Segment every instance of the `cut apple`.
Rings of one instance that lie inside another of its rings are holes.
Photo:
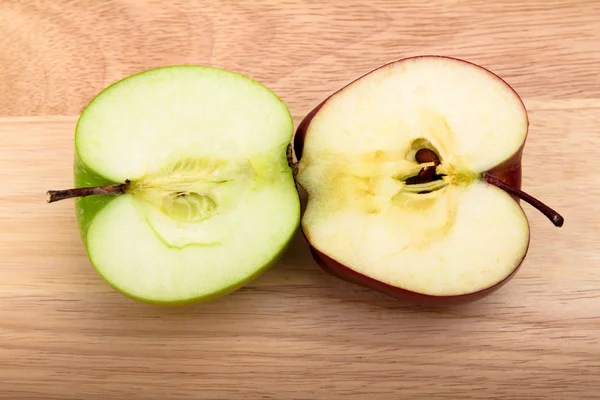
[[[76,130],[75,189],[49,192],[49,202],[75,196],[78,221],[89,257],[99,274],[116,289],[138,300],[160,303],[180,303],[213,299],[239,288],[270,266],[284,250],[294,235],[300,219],[300,206],[295,184],[286,156],[286,149],[293,134],[293,123],[286,105],[270,90],[251,79],[229,71],[199,66],[173,66],[146,71],[113,84],[91,101],[80,117]]]
[[[296,180],[308,193],[308,203],[302,221],[302,229],[319,264],[334,275],[397,297],[427,304],[446,304],[469,301],[491,293],[513,276],[528,251],[530,235],[527,218],[518,202],[519,198],[529,201],[550,217],[557,226],[562,225],[562,217],[521,191],[521,156],[528,130],[527,112],[519,97],[504,81],[485,69],[464,61],[446,57],[422,56],[402,60],[381,67],[348,85],[328,98],[310,113],[299,126],[294,141],[294,151],[298,160]]]

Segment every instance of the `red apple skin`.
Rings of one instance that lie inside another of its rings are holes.
[[[375,290],[399,300],[406,301],[411,303],[428,307],[439,307],[459,305],[473,302],[488,296],[495,292],[507,283],[516,275],[522,264],[529,248],[529,238],[523,258],[515,266],[514,270],[503,280],[487,288],[475,292],[451,296],[435,296],[418,293],[390,285],[362,274],[340,263],[318,250],[302,226],[303,235],[308,243],[311,254],[316,263],[326,272],[333,276],[351,283]],[[303,146],[308,129],[313,118],[322,107],[331,98],[354,82],[363,78],[373,72],[388,65],[408,60],[412,58],[429,57],[446,58],[463,62],[485,70],[512,90],[520,101],[527,117],[526,108],[520,97],[508,83],[492,72],[474,63],[446,56],[416,56],[393,61],[375,69],[354,80],[329,96],[309,113],[300,123],[294,136],[292,150],[299,163],[302,156]],[[522,155],[528,131],[522,145],[513,156],[488,171],[487,174],[495,177],[516,188],[521,189],[522,177]],[[519,205],[521,200],[515,196],[511,196]],[[527,120],[527,131],[529,126],[529,120]]]
[[[517,272],[523,260],[521,260],[515,269],[502,281],[492,286],[482,290],[462,295],[448,296],[435,296],[423,294],[392,286],[359,273],[341,264],[310,246],[310,250],[314,259],[323,270],[333,276],[351,283],[377,291],[396,299],[427,307],[438,307],[453,306],[470,303],[483,298],[491,294],[499,289],[509,281]]]

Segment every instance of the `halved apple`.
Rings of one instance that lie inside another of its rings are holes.
[[[530,237],[527,217],[518,203],[519,198],[529,201],[550,217],[557,226],[562,225],[562,217],[521,191],[521,156],[528,130],[527,112],[520,98],[508,84],[486,69],[458,59],[435,56],[421,56],[401,60],[378,68],[339,90],[314,109],[301,123],[294,138],[294,152],[298,160],[296,180],[308,193],[308,202],[301,226],[316,260],[328,272],[343,279],[382,291],[390,295],[424,304],[449,304],[474,300],[493,292],[513,276],[527,253]]]
[[[76,129],[75,189],[48,192],[49,202],[75,196],[78,222],[90,260],[101,276],[116,289],[129,296],[142,301],[170,304],[214,299],[242,286],[270,266],[286,248],[299,225],[300,205],[295,184],[286,156],[286,149],[293,135],[293,123],[287,107],[273,92],[257,82],[233,72],[202,66],[171,66],[152,70],[131,76],[110,86],[93,99],[80,116]]]

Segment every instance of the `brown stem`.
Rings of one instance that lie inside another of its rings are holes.
[[[47,202],[50,203],[66,199],[78,197],[83,197],[93,195],[118,195],[124,193],[129,185],[129,179],[123,184],[117,184],[104,186],[94,187],[75,188],[64,190],[49,190],[47,193]]]
[[[292,145],[291,143],[287,146],[286,155],[288,164],[292,170],[294,176],[296,176],[298,172],[298,163],[294,161]]]
[[[523,200],[531,205],[544,214],[555,226],[560,227],[564,224],[564,218],[554,210],[532,196],[514,187],[507,184],[494,176],[485,173],[484,176],[485,181]]]

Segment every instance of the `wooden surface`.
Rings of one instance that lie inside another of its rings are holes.
[[[599,399],[600,395],[600,182],[598,171],[600,136],[600,2],[592,0],[566,1],[324,1],[140,1],[1,0],[0,5],[0,245],[0,398],[5,399],[409,399]],[[81,109],[101,88],[123,77],[148,68],[177,63],[209,64],[245,73],[274,89],[288,105],[296,122],[329,93],[380,64],[409,55],[436,53],[461,57],[486,66],[504,77],[522,96],[530,112],[531,129],[524,156],[524,188],[561,211],[567,222],[558,230],[529,206],[524,207],[531,219],[532,241],[528,257],[518,276],[500,292],[480,302],[448,310],[422,310],[331,278],[316,267],[301,236],[275,268],[242,290],[213,303],[184,309],[167,309],[137,304],[112,291],[92,270],[79,239],[71,201],[47,205],[44,200],[45,189],[70,186],[74,124]]]

